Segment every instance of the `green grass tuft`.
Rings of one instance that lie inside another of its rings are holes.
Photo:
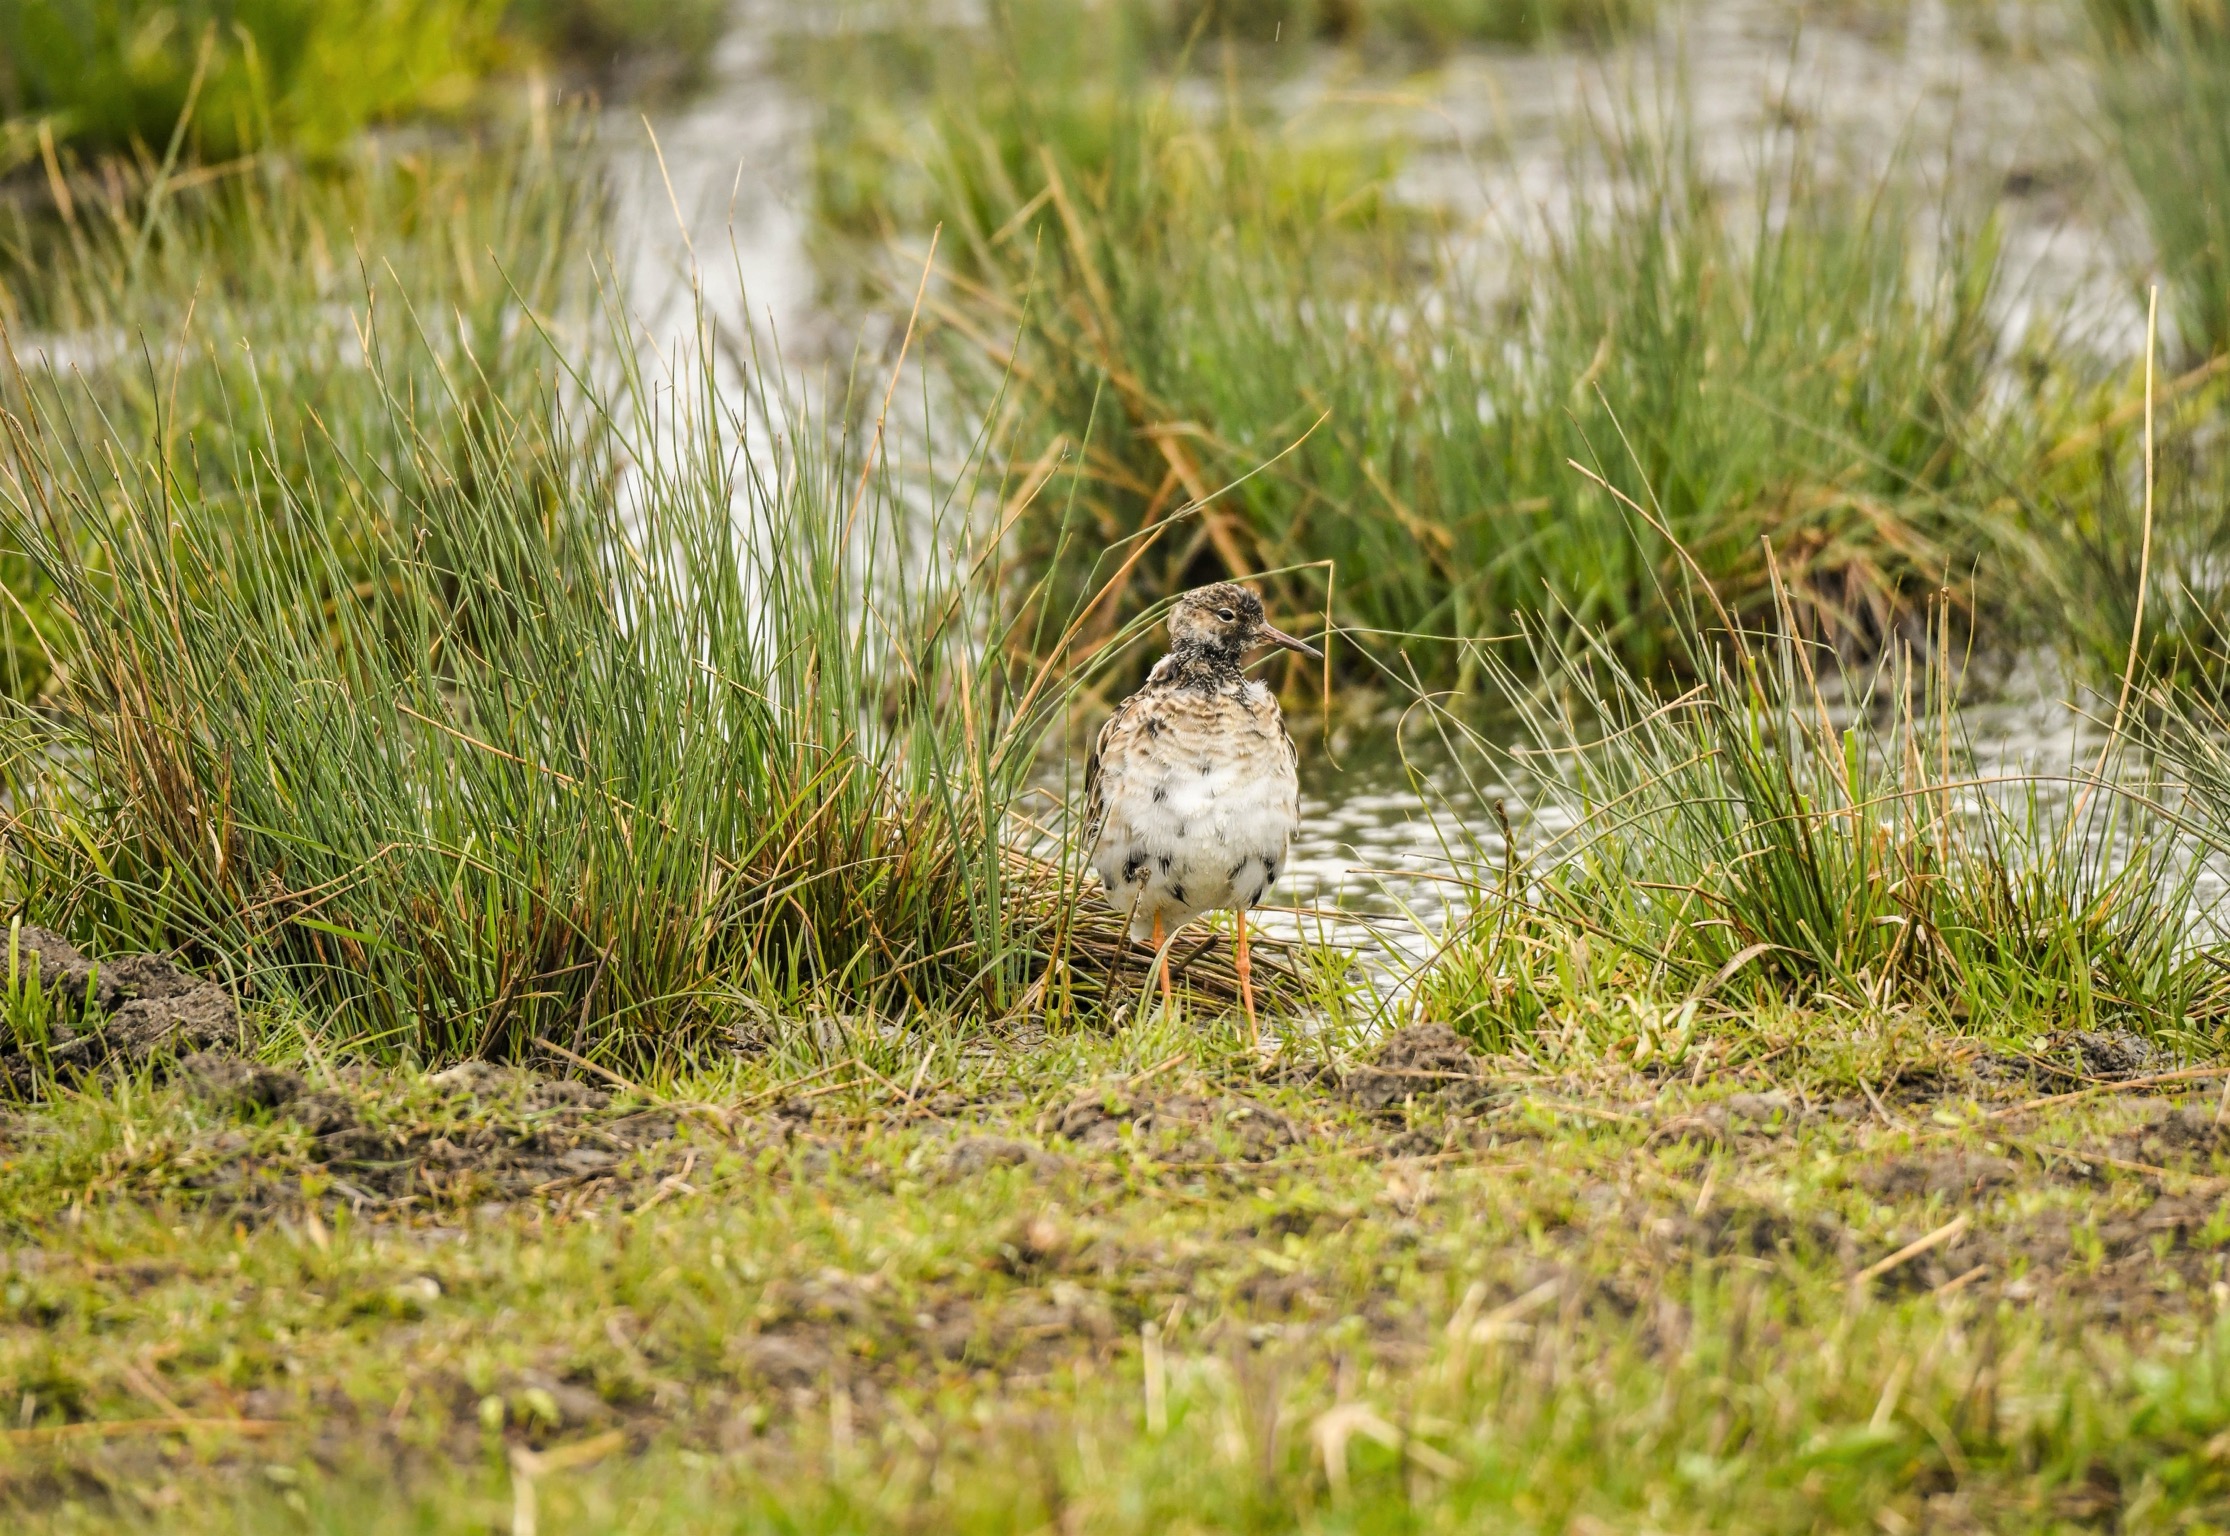
[[[1069,919],[1066,875],[1014,850],[1010,812],[1067,685],[1042,669],[1011,670],[1001,630],[1007,571],[964,527],[916,523],[921,502],[973,506],[972,463],[933,483],[899,476],[753,373],[738,385],[716,374],[719,338],[701,333],[683,373],[654,384],[635,370],[630,336],[564,335],[500,266],[468,263],[446,276],[480,288],[478,313],[416,293],[371,251],[356,270],[362,289],[320,311],[284,289],[275,346],[253,347],[263,310],[215,304],[147,367],[154,388],[23,375],[0,520],[47,592],[47,707],[14,709],[5,744],[7,904],[103,943],[188,949],[317,1031],[421,1058],[513,1052],[539,1034],[636,1055],[692,1045],[803,1005],[893,1010],[963,999],[997,1013],[1023,996],[1074,1004],[1068,961],[1106,939],[1095,919]]]
[[[1650,688],[1623,667],[1600,637],[1583,634],[1564,652],[1536,645],[1526,673],[1490,658],[1486,672],[1524,722],[1521,746],[1479,745],[1490,771],[1518,789],[1535,824],[1528,861],[1477,874],[1478,901],[1419,984],[1419,1016],[1450,1019],[1495,1048],[1512,1048],[1589,1018],[1644,1059],[1681,1055],[1698,1032],[1697,1009],[1738,1018],[1775,1005],[1876,1018],[1912,1012],[1935,1027],[2032,1045],[2069,1031],[2127,1031],[2185,1048],[2215,1049],[2230,1000],[2211,955],[2200,873],[2157,784],[2126,753],[1996,777],[1980,772],[1963,739],[1950,678],[1907,661],[1855,676],[1802,642],[1710,629],[1693,644],[1695,684],[1677,693]]]
[[[2230,349],[2230,27],[2218,6],[2184,0],[2091,0],[2105,119],[2111,144],[2123,162],[2167,276],[2171,315],[2187,367]]]

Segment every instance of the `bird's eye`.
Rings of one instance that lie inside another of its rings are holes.
[[[1236,615],[1234,610],[1228,607],[1217,610],[1217,616],[1224,622],[1235,622]]]

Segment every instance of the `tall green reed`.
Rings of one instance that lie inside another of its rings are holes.
[[[390,499],[408,495],[421,466],[386,431],[383,393],[434,400],[453,385],[467,403],[444,430],[462,432],[541,355],[528,314],[578,327],[590,296],[576,242],[596,243],[603,197],[592,177],[565,172],[584,148],[575,126],[557,122],[536,133],[443,151],[389,153],[370,143],[347,162],[314,174],[269,157],[183,191],[125,176],[81,184],[69,218],[0,225],[0,320],[13,360],[0,374],[0,407],[85,443],[128,443],[128,457],[156,456],[208,519],[258,519],[349,460],[379,469],[372,482]],[[0,621],[0,692],[35,699],[59,686],[50,666],[49,591],[19,548],[0,532],[0,566],[11,598]],[[357,364],[370,351],[384,357],[385,378]]]
[[[2106,414],[2099,427],[2069,435],[2024,492],[2026,533],[2037,578],[2025,620],[2046,646],[2062,653],[2076,681],[2113,689],[2130,663],[2134,635],[2136,674],[2174,692],[2222,693],[2227,678],[2218,617],[2230,570],[2230,459],[2220,450],[2219,420],[2225,398],[2208,362],[2161,386],[2153,506],[2146,514],[2142,439],[2134,427],[2142,397]]]
[[[2219,689],[2178,688],[2173,678],[2154,682],[2135,700],[2127,713],[2130,736],[2164,768],[2177,824],[2195,839],[2203,855],[2203,874],[2220,889],[2226,868],[2230,868],[2230,706]],[[2211,655],[2217,666],[2230,665],[2230,636],[2217,619],[2213,627]]]
[[[1098,987],[1073,966],[1106,939],[1059,869],[1017,851],[1013,813],[1066,680],[1010,663],[1001,628],[1012,577],[956,510],[977,505],[980,459],[928,478],[813,413],[756,365],[724,376],[722,338],[701,329],[666,377],[646,377],[619,316],[598,336],[547,332],[523,289],[507,286],[494,323],[513,344],[483,354],[460,340],[466,317],[427,308],[370,260],[357,313],[402,316],[321,365],[357,381],[268,379],[251,359],[249,403],[222,442],[133,432],[50,381],[10,409],[0,522],[55,592],[57,691],[50,710],[11,709],[0,766],[8,806],[0,903],[106,943],[182,946],[311,1029],[422,1057],[519,1051],[536,1039],[637,1055],[700,1045],[723,1029],[797,1009],[1001,1012],[1028,998],[1058,1009]],[[223,454],[222,482],[257,493],[237,503],[201,494],[194,463]],[[182,346],[158,369],[184,378],[230,365]],[[289,443],[318,443],[309,472],[289,473]]]
[[[2215,626],[2230,543],[2222,493],[2226,462],[2220,448],[2221,370],[2230,353],[2230,121],[2230,21],[2218,6],[2195,0],[2088,0],[2105,143],[2122,164],[2130,194],[2151,235],[2162,288],[2161,318],[2168,343],[2152,561],[2143,560],[2146,528],[2133,470],[2111,457],[2121,434],[2094,428],[2078,440],[2099,445],[2099,464],[2072,496],[2046,495],[2034,524],[2063,597],[2052,616],[2073,631],[2078,657],[2093,675],[2119,676],[2143,591],[2139,661],[2149,676],[2218,691],[2224,674]],[[2135,410],[2124,406],[2111,424],[2126,428]]]
[[[2174,330],[2187,368],[2230,349],[2230,17],[2209,0],[2089,0],[2100,73],[2100,96],[2112,146],[2121,157],[2167,276]]]

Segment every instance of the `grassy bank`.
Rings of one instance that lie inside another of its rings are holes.
[[[1570,163],[1611,190],[1489,241],[1395,195],[1402,143],[1284,122],[1233,81],[1278,75],[1237,28],[1335,14],[1304,6],[1090,13],[1158,31],[1121,47],[1033,8],[984,40],[930,37],[929,93],[822,146],[823,235],[898,241],[911,302],[921,233],[944,226],[916,324],[808,390],[712,323],[652,345],[615,306],[594,148],[545,123],[469,155],[360,143],[326,161],[67,174],[51,215],[0,202],[0,574],[11,600],[0,732],[0,1526],[31,1531],[853,1530],[2206,1531],[2230,1498],[2230,994],[2211,876],[2230,848],[2230,783],[2206,583],[2218,570],[2214,377],[2198,354],[2170,366],[2150,504],[2126,373],[1997,333],[1993,229],[1900,173],[1853,187],[1790,132],[1745,193],[1718,187],[1672,106],[1574,128]],[[1268,947],[1267,1048],[1248,1043],[1213,922],[1183,936],[1173,1010],[1082,883],[1060,744],[1097,721],[1173,592],[1223,570],[1259,572],[1281,620],[1332,609],[1341,689],[1399,709],[1327,715],[1311,761],[1360,730],[1436,738],[1447,903],[1399,953]],[[2137,635],[2129,707],[2062,765],[1989,771],[1960,723],[1968,643],[2012,645],[2051,632],[2116,683]],[[1362,38],[1423,6],[1353,7]]]
[[[1825,1040],[1792,1015],[1764,1013],[1704,1080],[1578,1053],[1555,1068],[1414,1038],[1379,1068],[1346,1054],[1267,1082],[1185,1025],[1046,1039],[984,1058],[969,1035],[917,1027],[906,1081],[799,1045],[729,1075],[659,1081],[656,1093],[489,1074],[431,1080],[349,1070],[254,1086],[119,1086],[12,1118],[0,1195],[14,1250],[0,1365],[14,1398],[0,1490],[21,1530],[837,1530],[890,1522],[982,1531],[1446,1528],[1749,1530],[2200,1528],[2223,1498],[2220,1157],[2213,1082],[2028,1105],[2083,1084],[2032,1062],[1946,1050],[1883,1019]]]
[[[513,427],[544,446],[543,515],[492,526],[435,491],[409,509],[432,555],[385,551],[378,633],[312,554],[228,564],[187,525],[163,563],[126,527],[78,645],[131,686],[92,694],[59,762],[28,779],[37,909],[164,913],[190,953],[237,961],[259,1047],[44,1082],[0,1124],[0,1220],[12,1238],[0,1374],[18,1408],[0,1451],[0,1500],[31,1529],[844,1529],[893,1521],[982,1530],[1451,1527],[1760,1530],[2180,1528],[2220,1503],[2225,1216],[2216,999],[2166,824],[2124,785],[2071,806],[1976,783],[1928,676],[1886,675],[1873,711],[1826,655],[1690,621],[1692,690],[1668,697],[1620,666],[1609,643],[1480,672],[1536,711],[1521,773],[1534,815],[1571,827],[1537,854],[1475,871],[1480,901],[1406,990],[1321,990],[1265,1058],[1212,998],[1132,1017],[1026,990],[1041,944],[1066,910],[965,861],[1003,784],[1001,753],[950,735],[973,708],[991,740],[998,682],[917,644],[904,618],[967,590],[846,585],[824,532],[856,479],[821,497],[809,463],[731,501],[706,467],[750,431],[713,412],[699,454],[548,403]],[[192,838],[220,807],[219,860],[304,883],[237,909]],[[561,493],[624,454],[640,484],[618,520]],[[71,851],[47,808],[125,807],[94,860]],[[739,505],[793,574],[796,590],[719,535]],[[865,651],[812,592],[888,604]],[[2203,829],[2220,789],[2186,748],[2181,825]],[[708,855],[729,884],[789,909],[695,907]],[[727,574],[780,595],[764,630],[736,624]],[[51,1038],[51,1022],[16,967],[9,1027]],[[192,751],[187,705],[258,756]],[[723,863],[781,838],[808,849],[795,863]],[[373,1057],[508,1056],[435,1073]],[[303,623],[298,591],[327,592],[334,630]],[[200,797],[166,829],[154,786]],[[832,781],[783,775],[779,739]],[[1004,928],[968,932],[988,894]]]

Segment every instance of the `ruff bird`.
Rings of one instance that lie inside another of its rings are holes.
[[[1168,621],[1170,647],[1140,689],[1122,702],[1099,730],[1086,766],[1086,844],[1110,905],[1128,916],[1130,936],[1161,951],[1166,938],[1203,911],[1228,909],[1236,914],[1236,967],[1249,1030],[1259,1039],[1251,982],[1246,915],[1278,878],[1299,819],[1297,752],[1271,690],[1241,670],[1249,652],[1275,645],[1321,660],[1320,651],[1268,624],[1260,598],[1244,587],[1221,582],[1187,593],[1175,603]],[[1167,957],[1160,957],[1165,1007],[1171,994]]]

